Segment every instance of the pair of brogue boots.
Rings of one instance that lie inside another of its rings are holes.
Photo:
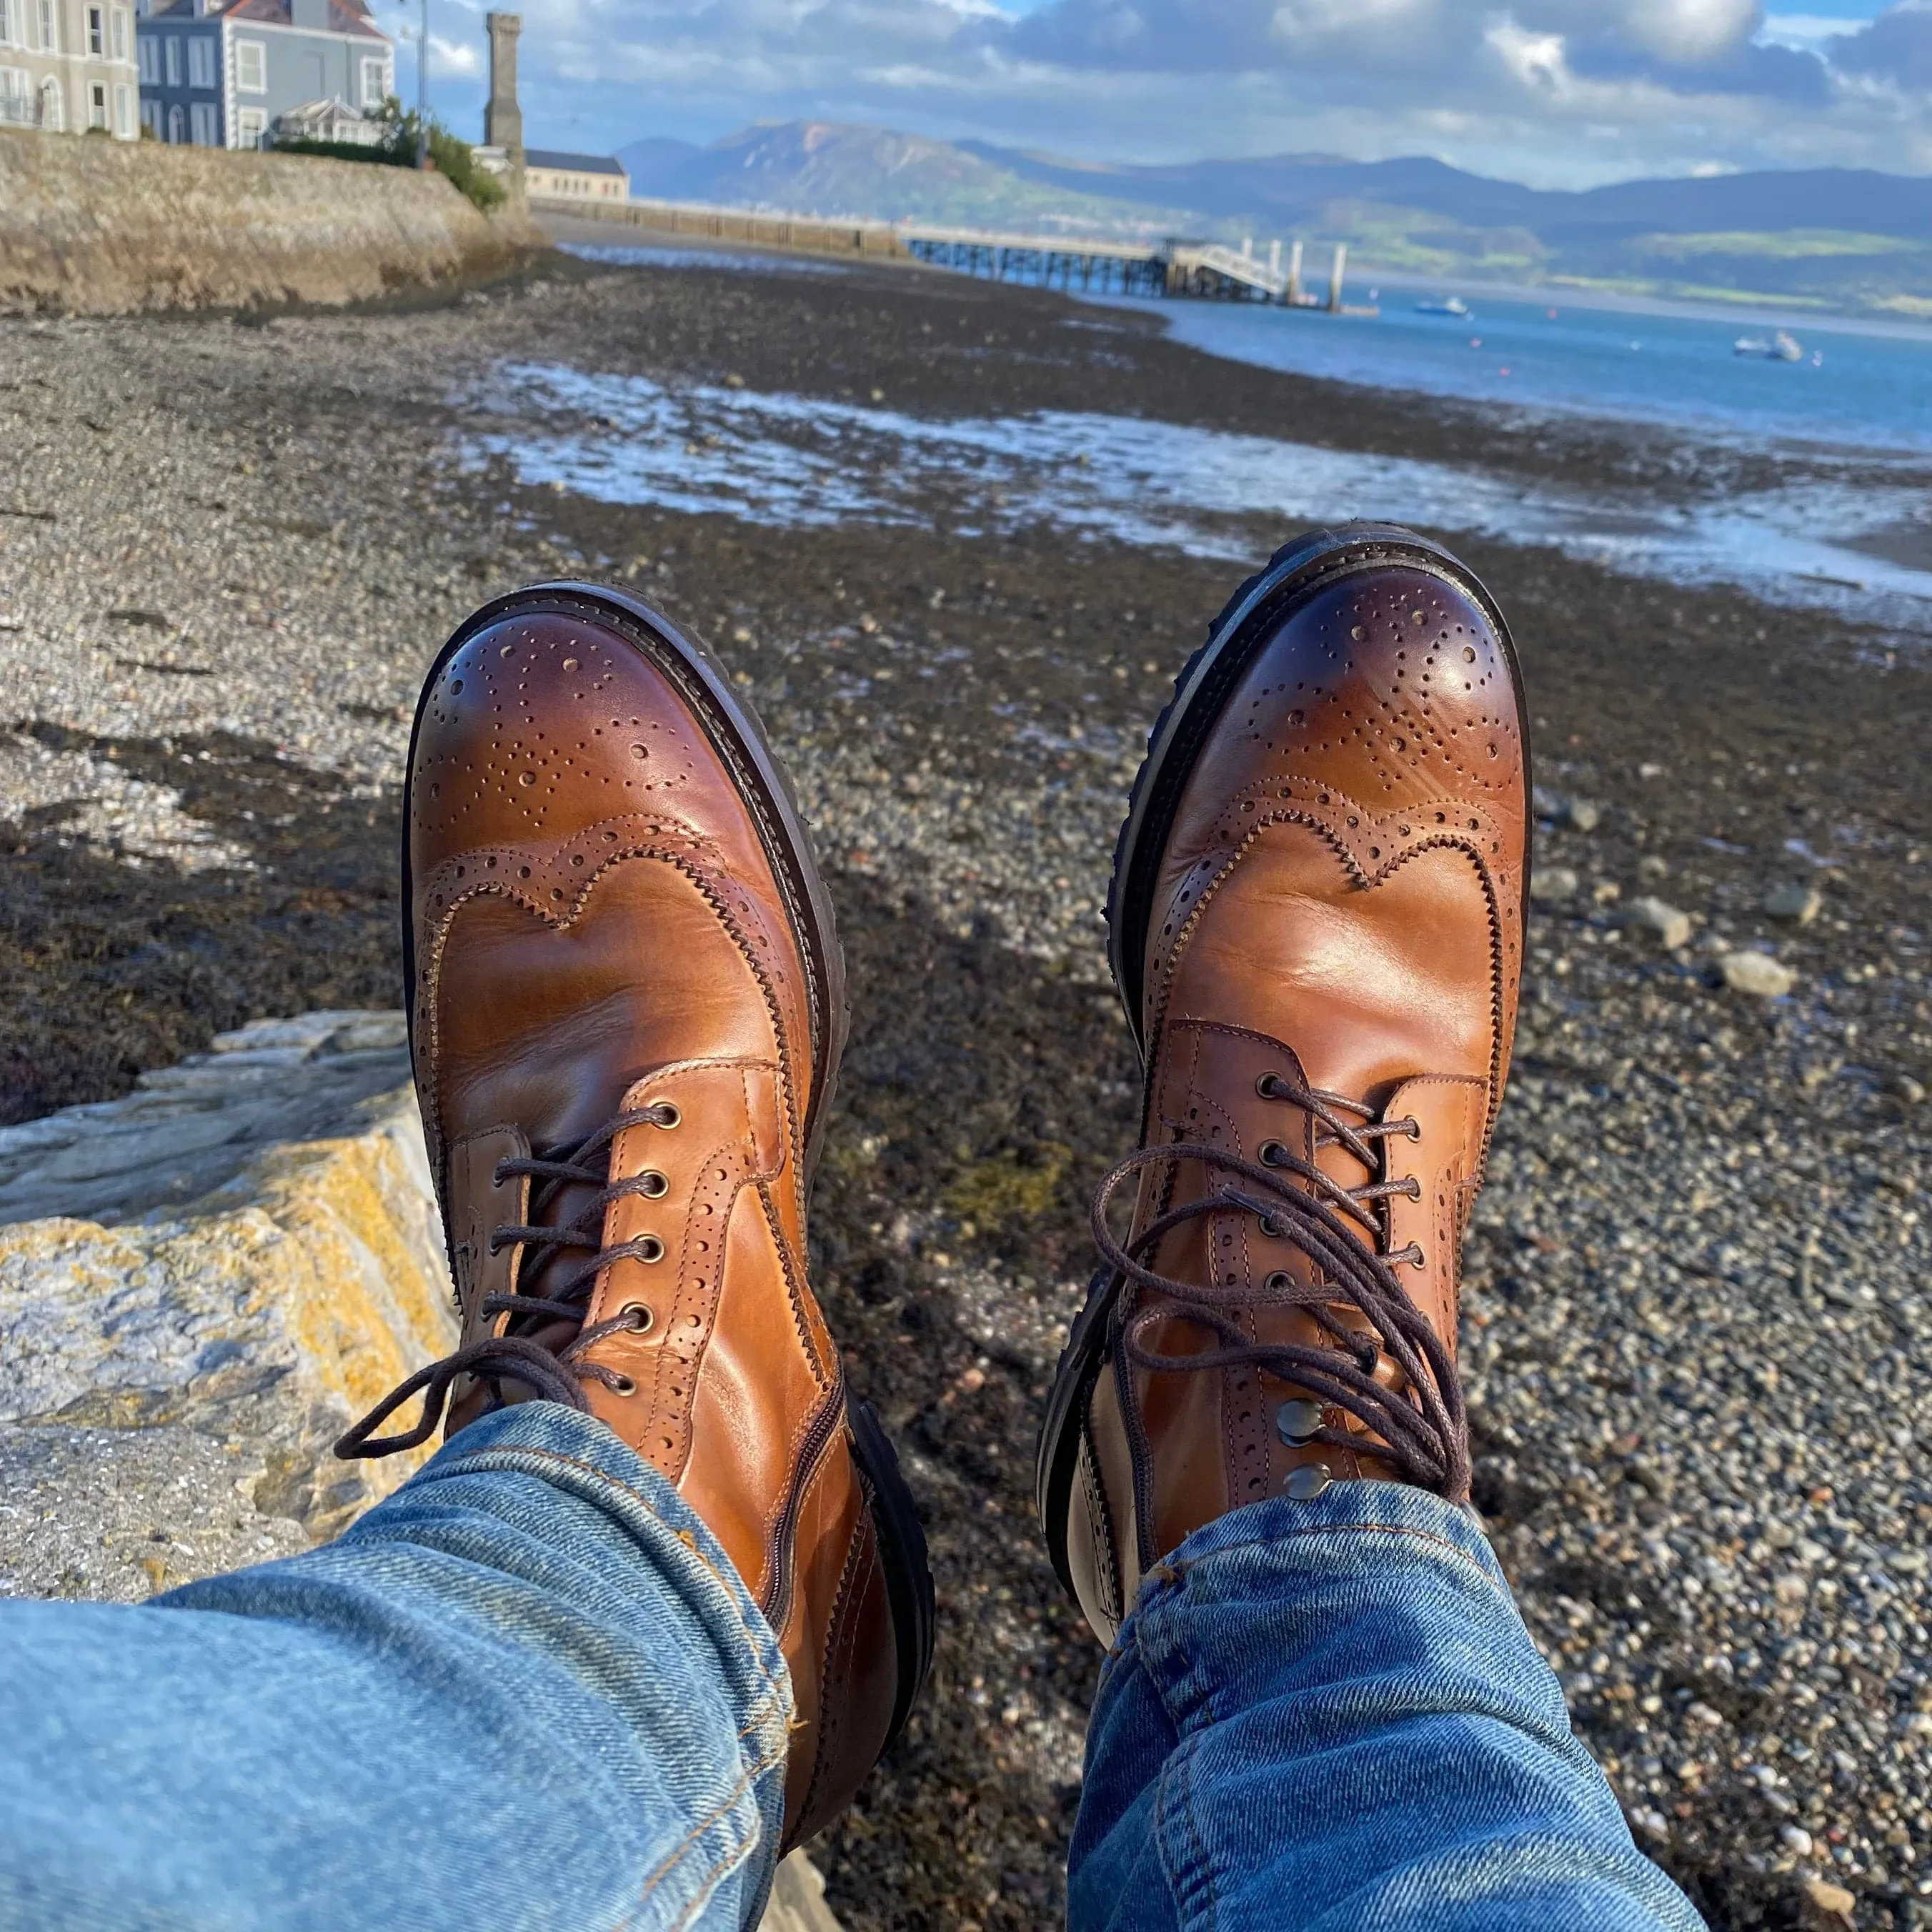
[[[934,1602],[917,1514],[877,1418],[851,1391],[807,1276],[806,1208],[847,1026],[842,962],[828,898],[787,778],[750,711],[704,646],[628,596],[586,584],[551,584],[498,600],[470,619],[436,659],[416,713],[405,800],[406,964],[414,1070],[463,1319],[457,1352],[410,1379],[344,1440],[344,1454],[416,1445],[512,1400],[546,1398],[597,1416],[672,1484],[711,1529],[781,1637],[797,1703],[785,1793],[788,1845],[830,1822],[904,1724],[931,1661]],[[1528,793],[1519,676],[1500,614],[1472,574],[1440,548],[1392,526],[1357,526],[1300,538],[1237,593],[1181,676],[1134,788],[1109,896],[1112,966],[1147,1070],[1141,1144],[1103,1181],[1094,1216],[1103,1262],[1059,1367],[1039,1449],[1039,1503],[1054,1562],[1097,1634],[1111,1641],[1148,1568],[1195,1529],[1241,1504],[1374,1476],[1467,1498],[1469,1452],[1454,1364],[1458,1248],[1504,1086],[1521,957]],[[376,1433],[418,1391],[421,1420],[386,1437]]]

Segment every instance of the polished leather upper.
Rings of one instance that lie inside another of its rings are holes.
[[[851,1458],[839,1358],[806,1280],[805,1126],[823,1067],[814,1046],[810,968],[747,793],[670,676],[627,638],[589,616],[542,610],[508,616],[471,635],[442,665],[422,706],[409,791],[416,1076],[469,1342],[512,1319],[484,1310],[488,1294],[546,1292],[521,1280],[530,1242],[491,1243],[492,1231],[530,1220],[532,1180],[500,1166],[577,1142],[621,1114],[632,1118],[610,1143],[609,1181],[634,1184],[602,1208],[602,1249],[622,1251],[598,1272],[582,1328],[617,1324],[583,1354],[605,1373],[582,1383],[592,1410],[674,1484],[711,1528],[779,1633],[792,1671],[798,1721],[788,1782],[788,1837],[795,1840],[822,1824],[875,1757],[894,1703],[896,1663],[866,1490]],[[556,1226],[596,1206],[597,1190],[572,1183],[543,1218]],[[451,1429],[480,1412],[488,1392],[460,1390]],[[580,1256],[547,1259],[551,1282]]]
[[[1384,1190],[1345,1216],[1454,1348],[1459,1248],[1504,1088],[1520,974],[1527,832],[1525,747],[1510,656],[1472,598],[1432,571],[1385,566],[1352,573],[1308,595],[1252,656],[1194,760],[1161,853],[1140,992],[1148,1064],[1144,1144],[1204,1143],[1265,1165],[1278,1148],[1313,1163],[1346,1190]],[[1227,1509],[1280,1492],[1290,1469],[1318,1461],[1335,1478],[1390,1472],[1360,1422],[1336,1406],[1324,1418],[1359,1446],[1290,1445],[1276,1420],[1295,1388],[1253,1368],[1153,1372],[1126,1360],[1118,1332],[1149,1290],[1124,1300],[1109,1366],[1091,1396],[1068,1553],[1076,1589],[1096,1630],[1111,1637],[1148,1564]],[[1180,1222],[1160,1240],[1148,1264],[1162,1276],[1255,1297],[1234,1318],[1255,1341],[1322,1342],[1314,1314],[1266,1304],[1270,1276],[1318,1279],[1300,1249],[1256,1214],[1221,1210]],[[1213,1184],[1207,1162],[1183,1160],[1144,1171],[1135,1230]],[[1174,1318],[1143,1338],[1175,1356],[1220,1346],[1197,1322]],[[1280,1096],[1305,1090],[1334,1097],[1334,1126]],[[1336,1306],[1333,1317],[1364,1332],[1360,1314]],[[1378,1379],[1400,1382],[1384,1354]]]

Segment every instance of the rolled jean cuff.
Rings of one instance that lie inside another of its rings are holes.
[[[1196,1532],[1147,1574],[1134,1609],[1137,1616],[1154,1607],[1156,1592],[1172,1591],[1199,1564],[1246,1552],[1266,1553],[1272,1567],[1294,1564],[1298,1546],[1309,1562],[1328,1567],[1358,1552],[1365,1557],[1378,1535],[1400,1538],[1412,1557],[1473,1565],[1514,1618],[1516,1614],[1512,1592],[1474,1510],[1408,1484],[1365,1480],[1335,1482],[1315,1499],[1300,1502],[1281,1496],[1229,1511]]]
[[[716,1538],[673,1486],[600,1421],[560,1405],[532,1400],[477,1420],[334,1541],[288,1560],[184,1586],[134,1613],[212,1612],[254,1624],[260,1636],[234,1636],[291,1673],[334,1672],[343,1724],[412,1737],[433,1760],[486,1765],[506,1814],[556,1815],[560,1846],[531,1850],[499,1887],[537,1901],[556,1890],[558,1868],[571,1867],[570,1883],[553,1916],[601,1925],[613,1899],[628,1900],[622,1922],[638,1930],[756,1921],[767,1894],[781,1835],[794,1692],[778,1637]],[[509,1909],[505,1923],[551,1923]]]
[[[396,1492],[362,1518],[337,1540],[344,1544],[394,1533],[391,1518],[406,1499],[426,1499],[443,1480],[511,1472],[533,1477],[600,1513],[700,1622],[718,1658],[730,1694],[746,1717],[747,1738],[769,1730],[777,1742],[768,1755],[782,1762],[794,1700],[779,1640],[715,1534],[669,1480],[597,1418],[545,1400],[508,1405],[466,1426]]]

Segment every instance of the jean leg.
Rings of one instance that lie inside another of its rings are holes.
[[[1606,1780],[1572,1732],[1559,1687],[1528,1637],[1492,1553],[1471,1516],[1425,1492],[1394,1484],[1347,1481],[1310,1503],[1280,1498],[1238,1510],[1203,1528],[1149,1575],[1105,1670],[1088,1737],[1087,1778],[1070,1858],[1069,1922],[1073,1932],[1154,1932],[1154,1928],[1291,1927],[1342,1932],[1697,1932],[1701,1922],[1680,1892],[1636,1850]]]
[[[142,1605],[0,1604],[0,1927],[326,1932],[398,1923],[428,1932],[688,1927],[719,1932],[755,1922],[769,1891],[782,1823],[791,1686],[776,1637],[715,1540],[669,1485],[601,1424],[558,1406],[531,1402],[479,1420],[334,1543],[291,1558],[190,1586]]]

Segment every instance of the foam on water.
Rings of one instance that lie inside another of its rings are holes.
[[[1916,490],[1816,480],[1733,501],[1662,506],[1646,498],[1527,483],[1501,474],[1100,413],[1049,412],[1014,418],[920,418],[890,410],[723,387],[670,388],[643,377],[588,374],[560,364],[507,364],[471,405],[510,420],[469,436],[472,459],[506,458],[524,484],[562,488],[600,500],[727,513],[751,522],[811,527],[854,521],[949,528],[962,535],[1048,522],[1068,530],[1248,561],[1257,553],[1254,518],[1288,530],[1306,524],[1367,517],[1520,542],[1545,542],[1622,572],[1693,584],[1736,583],[1778,602],[1829,607],[1916,632],[1932,625],[1932,574],[1851,548],[1912,520],[1922,506]]]

